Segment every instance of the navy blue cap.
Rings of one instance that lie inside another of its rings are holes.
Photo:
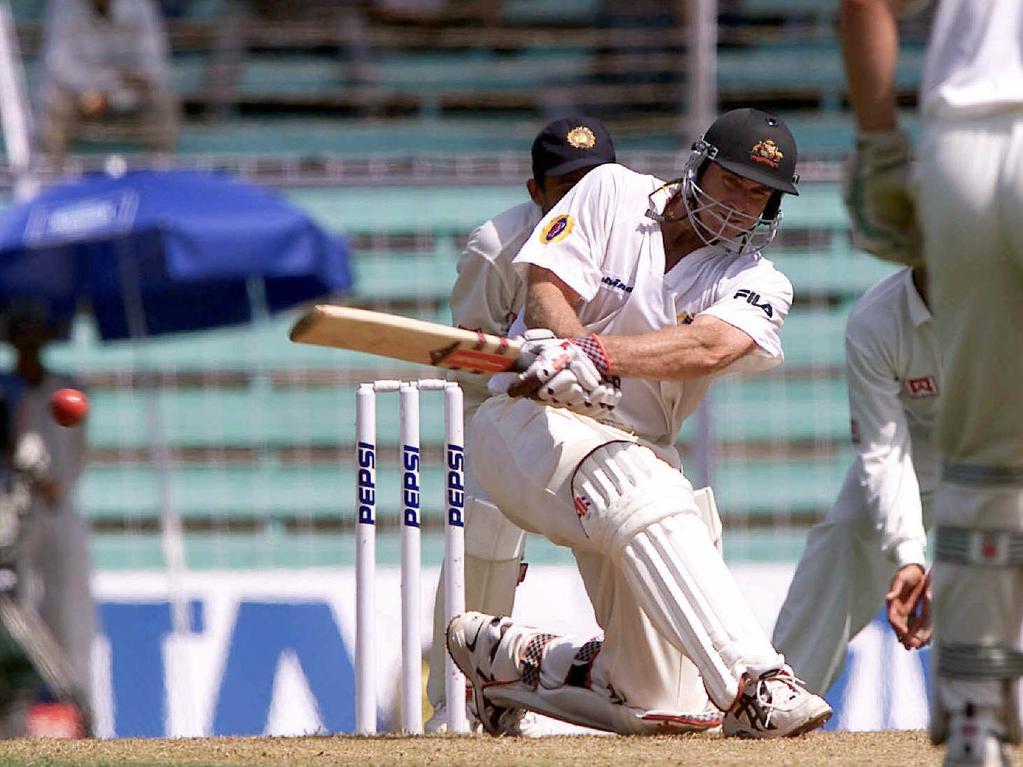
[[[587,117],[567,117],[554,120],[538,134],[532,145],[532,171],[535,179],[563,175],[581,168],[616,162],[615,150],[610,134],[598,119]]]

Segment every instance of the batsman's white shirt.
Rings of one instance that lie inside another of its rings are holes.
[[[939,352],[931,315],[912,282],[912,271],[906,268],[885,279],[866,292],[855,305],[846,327],[847,382],[856,456],[838,496],[824,520],[813,527],[775,627],[773,643],[812,690],[825,693],[843,669],[849,641],[877,615],[896,569],[911,562],[923,565],[932,498],[938,483],[938,462],[932,438],[941,389]]]
[[[724,372],[766,370],[782,362],[783,356],[779,333],[792,301],[791,282],[758,252],[738,254],[717,246],[707,246],[687,255],[668,272],[659,224],[647,212],[660,213],[672,194],[661,179],[629,170],[621,165],[607,164],[592,170],[550,211],[516,257],[514,264],[525,272],[530,264],[549,269],[584,299],[578,318],[587,330],[598,334],[635,335],[683,324],[702,314],[714,316],[747,333],[758,346],[755,352],[740,359]],[[672,445],[685,418],[696,409],[712,378],[706,377],[687,381],[622,380],[622,401],[616,409],[615,417],[654,444]],[[523,328],[521,317],[512,328],[513,335]]]
[[[450,298],[453,323],[457,326],[501,336],[507,336],[513,322],[525,303],[527,288],[525,280],[512,265],[513,259],[541,219],[541,209],[531,200],[504,211],[472,231],[457,265],[458,274]],[[463,388],[467,422],[487,395],[487,377],[459,372],[451,375]]]

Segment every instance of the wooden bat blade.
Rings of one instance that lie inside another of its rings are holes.
[[[521,369],[518,360],[521,342],[493,335],[385,313],[340,306],[318,305],[299,319],[291,329],[289,337],[294,342],[352,350],[424,365],[469,372],[490,374]]]

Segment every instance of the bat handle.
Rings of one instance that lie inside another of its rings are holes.
[[[525,372],[538,356],[538,351],[533,351],[524,345],[519,351],[516,359],[514,363],[508,370],[508,372]]]
[[[506,394],[512,397],[530,397],[540,388],[541,383],[535,373],[510,386]],[[509,372],[516,372],[521,373],[525,372],[537,357],[538,353],[523,347],[519,352],[516,360],[513,366],[509,368]]]

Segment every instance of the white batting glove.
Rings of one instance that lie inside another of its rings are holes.
[[[525,333],[524,352],[535,354],[536,358],[507,390],[512,396],[531,396],[549,405],[568,408],[580,413],[593,416],[607,413],[614,409],[621,397],[621,392],[617,381],[605,375],[608,365],[606,353],[594,336],[575,339],[558,339],[549,330],[531,329]]]
[[[921,239],[915,213],[915,205],[908,188],[912,165],[912,148],[909,138],[900,130],[859,133],[855,150],[844,165],[843,184],[843,198],[851,220],[853,245],[882,259],[912,266],[922,262]]]

